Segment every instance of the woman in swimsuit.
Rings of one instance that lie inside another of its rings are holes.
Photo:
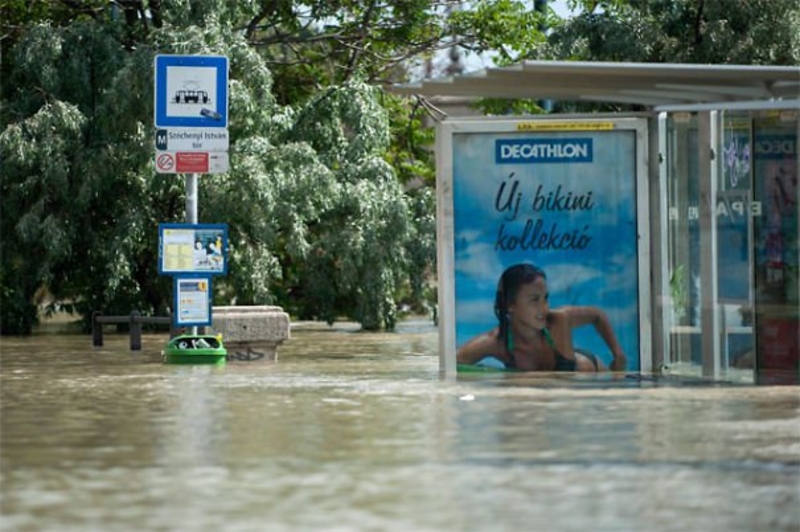
[[[457,351],[457,362],[464,364],[479,364],[484,359],[491,357],[489,364],[501,368],[529,371],[602,371],[609,369],[593,355],[576,352],[572,342],[572,329],[591,323],[614,355],[610,367],[611,371],[624,371],[626,364],[626,358],[618,342],[605,313],[597,307],[562,307],[550,310],[545,271],[529,264],[518,264],[508,268],[499,279],[494,310],[500,324],[495,328],[470,340]]]

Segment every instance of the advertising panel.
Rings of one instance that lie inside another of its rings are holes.
[[[646,202],[646,120],[621,118],[605,120],[444,122],[440,127],[441,169],[439,180],[440,295],[443,365],[446,370],[464,369],[464,362],[474,363],[480,350],[509,368],[543,370],[576,369],[563,360],[573,351],[579,366],[587,361],[602,368],[640,370],[640,353],[649,338],[649,323],[645,316],[649,295],[646,218],[639,214]],[[541,270],[545,277],[538,288],[531,288],[530,313],[517,298]],[[623,367],[617,367],[617,350],[628,358]],[[528,336],[526,326],[538,331]],[[540,301],[549,298],[544,311]]]

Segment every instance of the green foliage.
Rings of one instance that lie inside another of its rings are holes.
[[[552,22],[548,15],[532,9],[531,2],[512,0],[476,1],[470,9],[456,12],[452,18],[455,33],[464,38],[463,46],[476,53],[492,52],[494,62],[499,65],[506,65],[516,62],[529,51],[544,41],[545,37],[543,29]]]
[[[0,158],[3,162],[0,189],[3,198],[2,219],[2,235],[3,247],[1,275],[3,303],[2,332],[7,333],[28,333],[36,321],[33,297],[40,286],[54,279],[53,267],[68,261],[73,251],[71,237],[72,229],[63,216],[63,209],[71,206],[75,193],[69,171],[82,140],[83,117],[74,106],[57,102],[44,106],[30,118],[6,128],[0,136]]]
[[[367,329],[394,327],[396,290],[406,276],[405,249],[413,230],[407,201],[392,168],[380,157],[389,144],[387,112],[378,104],[376,88],[356,80],[326,91],[293,114],[290,127],[272,139],[251,138],[236,144],[237,157],[229,178],[211,179],[202,200],[213,220],[223,216],[231,223],[232,261],[230,276],[238,303],[275,302],[301,318],[333,321],[342,316],[357,320]]]
[[[435,190],[429,187],[422,187],[408,195],[408,199],[411,215],[414,222],[410,227],[411,233],[405,247],[408,271],[408,281],[406,301],[413,310],[418,313],[430,313],[432,308],[438,303],[433,288],[435,278],[436,246]]]
[[[486,115],[532,115],[546,113],[538,101],[527,99],[484,98],[475,103],[475,107],[479,109]]]
[[[383,104],[388,113],[390,137],[393,141],[385,155],[387,161],[394,169],[402,184],[409,188],[416,188],[423,185],[432,187],[435,183],[435,174],[432,153],[430,148],[434,142],[434,129],[423,124],[423,120],[426,112],[419,101],[409,110],[408,105],[402,99],[385,93],[382,98]]]
[[[750,0],[746,1],[712,0],[572,0],[567,4],[575,10],[576,15],[553,26],[546,43],[531,49],[525,57],[532,59],[667,63],[800,65],[800,5],[794,0]],[[636,110],[636,106],[559,101],[553,107],[553,112],[584,112]]]
[[[386,0],[328,1],[319,0],[300,3],[287,1],[271,2],[247,2],[240,12],[247,41],[260,52],[275,75],[274,92],[279,102],[289,104],[301,104],[331,86],[337,86],[356,76],[370,82],[403,76],[409,60],[433,49],[445,38],[445,19],[435,12],[428,0]]]
[[[381,153],[387,149],[390,142],[386,110],[380,105],[378,88],[354,79],[342,86],[330,88],[314,98],[299,112],[288,137],[292,141],[306,140],[315,151],[323,156],[323,162],[329,167],[338,168],[351,162],[359,160],[373,153]]]
[[[800,5],[794,0],[752,0],[737,2],[726,0],[618,0],[602,2],[587,0],[573,2],[583,10],[579,15],[557,28],[549,38],[549,44],[539,56],[545,58],[621,61],[692,63],[800,65]]]
[[[392,122],[381,91],[355,74],[291,106],[279,105],[271,89],[275,80],[262,55],[231,24],[251,4],[208,0],[159,10],[163,28],[151,27],[140,20],[116,17],[78,17],[64,24],[30,24],[13,45],[12,60],[4,63],[11,82],[3,85],[3,129],[0,135],[0,156],[3,162],[2,259],[0,290],[3,300],[3,333],[28,333],[37,320],[34,294],[43,290],[83,316],[88,327],[90,312],[163,314],[171,303],[171,282],[157,273],[157,224],[185,219],[181,177],[154,173],[152,63],[155,53],[227,55],[230,60],[230,100],[231,172],[201,177],[199,221],[229,224],[230,274],[214,283],[216,303],[277,303],[298,315],[331,321],[343,316],[358,320],[367,329],[395,327],[396,299],[420,268],[410,271],[406,248],[432,244],[432,238],[420,238],[415,223],[406,194],[388,161],[392,143],[390,125],[399,121],[401,107],[394,101]],[[429,169],[415,161],[409,150],[407,168]],[[412,152],[427,155],[421,145]],[[425,143],[429,134],[416,137]]]

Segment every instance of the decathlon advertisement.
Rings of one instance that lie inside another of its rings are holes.
[[[640,310],[644,290],[648,290],[640,255],[648,255],[647,249],[641,249],[637,234],[641,230],[640,209],[647,196],[643,189],[647,124],[640,120],[557,122],[552,121],[515,123],[505,131],[465,132],[454,131],[451,137],[452,169],[452,248],[455,342],[456,349],[472,338],[499,325],[494,306],[499,277],[507,267],[520,263],[531,263],[546,272],[551,309],[563,306],[596,306],[605,311],[628,360],[628,370],[640,370],[640,332],[644,322]],[[591,325],[573,329],[573,347],[592,352],[607,364],[613,359],[607,346]]]

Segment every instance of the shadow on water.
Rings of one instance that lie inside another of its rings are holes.
[[[222,367],[165,365],[160,358],[166,335],[146,335],[141,352],[130,352],[126,335],[107,335],[103,348],[92,348],[90,336],[54,333],[0,340],[0,470],[3,531],[175,530],[364,531],[518,531],[522,530],[793,531],[800,527],[800,392],[793,386],[769,387],[670,376],[527,374],[478,374],[448,380],[440,378],[437,331],[428,321],[404,321],[395,333],[360,332],[357,325],[294,324],[291,339],[279,348],[279,361],[231,362]]]

